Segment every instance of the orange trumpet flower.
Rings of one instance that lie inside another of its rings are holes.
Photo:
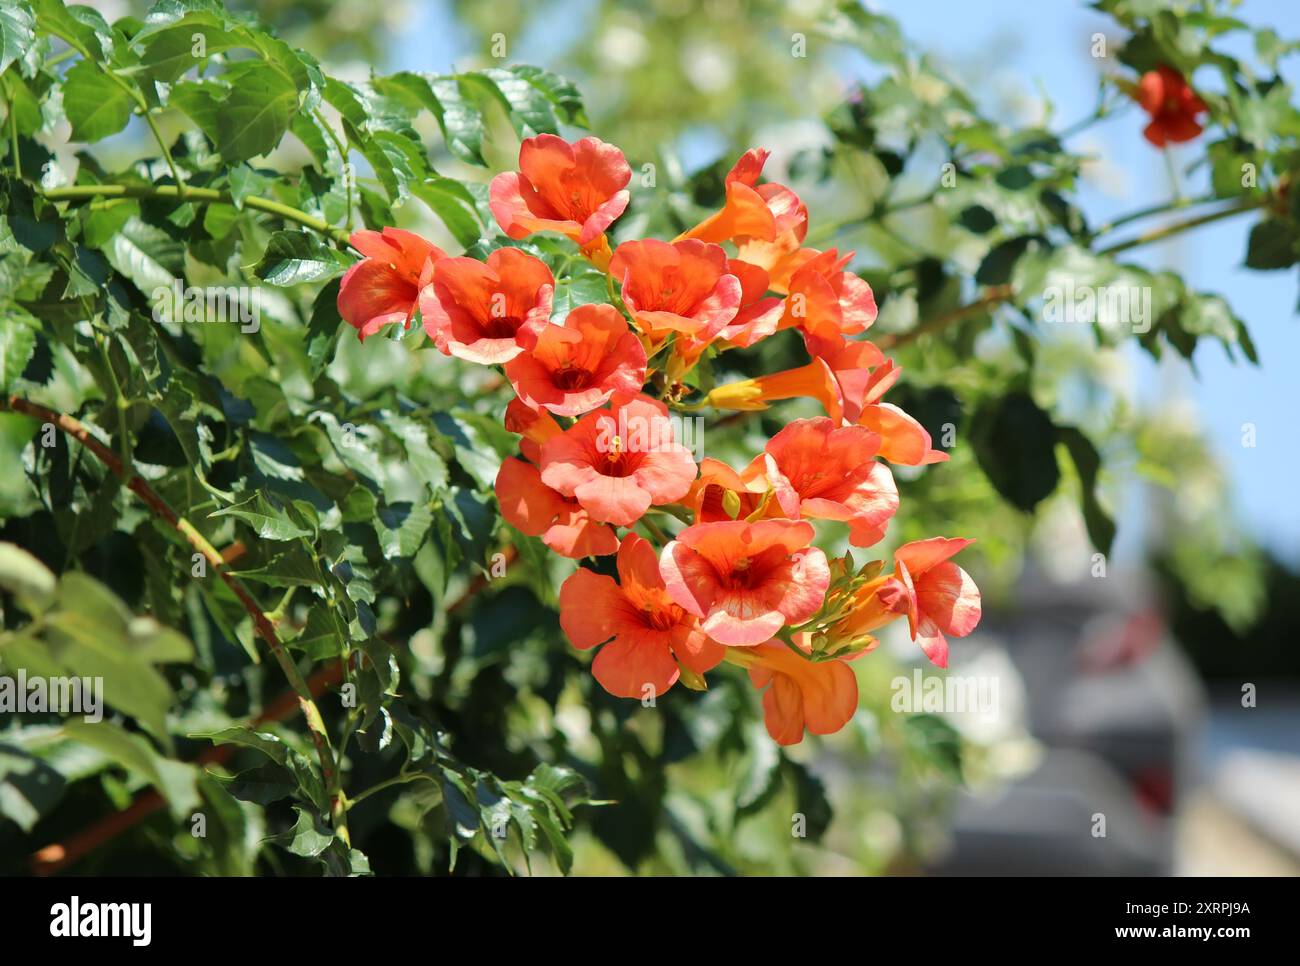
[[[680,677],[679,662],[698,675],[712,669],[724,658],[724,648],[710,640],[691,617],[667,595],[653,546],[631,532],[624,537],[617,556],[618,580],[580,568],[566,580],[559,593],[560,625],[575,647],[585,650],[603,644],[592,665],[592,674],[608,692],[618,697],[643,698],[665,694]]]

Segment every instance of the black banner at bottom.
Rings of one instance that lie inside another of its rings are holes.
[[[325,943],[332,955],[409,945],[414,936],[508,943],[569,934],[577,941],[605,942],[613,932],[667,929],[696,951],[714,941],[732,954],[772,930],[866,927],[889,934],[891,944],[918,941],[934,950],[1043,949],[1042,938],[1056,938],[1058,948],[1203,946],[1223,953],[1260,940],[1275,942],[1295,936],[1294,882],[1286,879],[1020,879],[914,878],[709,881],[698,879],[235,879],[8,879],[0,922],[8,952],[40,947],[75,953],[109,951],[119,955],[190,951],[204,946],[233,955],[304,952]],[[749,928],[717,928],[727,922]]]

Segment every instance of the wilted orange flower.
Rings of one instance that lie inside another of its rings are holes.
[[[887,524],[899,507],[898,492],[889,469],[875,459],[882,439],[877,434],[858,426],[838,427],[830,418],[796,419],[775,435],[766,445],[765,452],[752,463],[750,473],[764,471],[782,511],[791,519],[825,519],[850,523],[850,544],[861,547],[870,546],[884,537]]]
[[[542,480],[565,496],[574,497],[594,519],[630,527],[651,505],[673,503],[685,496],[696,474],[697,466],[690,452],[677,442],[665,405],[641,396],[627,404],[586,414],[562,434],[553,437],[541,447]]]
[[[518,249],[506,247],[492,251],[484,262],[464,257],[441,259],[434,270],[431,282],[421,290],[420,304],[425,330],[444,354],[483,364],[506,363],[534,344],[543,327],[548,323],[553,301],[554,279],[545,263]]]
[[[544,326],[531,350],[517,356],[506,364],[505,372],[520,399],[531,408],[543,407],[560,416],[577,416],[601,406],[617,393],[628,400],[640,393],[645,379],[646,352],[618,309],[606,304],[585,304],[573,308],[562,325]]]
[[[779,744],[785,746],[800,743],[805,730],[812,734],[825,735],[838,731],[853,717],[858,705],[857,678],[844,660],[814,662],[801,657],[780,641],[771,641],[757,646],[748,651],[753,661],[746,661],[751,682],[757,689],[768,688],[763,697],[765,724],[769,735]],[[796,645],[806,652],[812,653],[804,635],[796,635]]]
[[[720,643],[735,646],[751,646],[768,640],[785,625],[795,625],[810,618],[822,604],[830,579],[827,559],[821,550],[810,545],[816,533],[810,523],[785,520],[699,522],[683,530],[661,553],[660,567],[669,595],[689,613],[701,618],[703,630]]]
[[[1186,82],[1179,72],[1163,64],[1142,76],[1137,86],[1136,98],[1142,108],[1152,117],[1143,134],[1153,146],[1163,147],[1168,143],[1186,142],[1200,135],[1204,129],[1197,116],[1207,111],[1207,107]]]
[[[631,194],[625,189],[632,175],[623,153],[617,147],[590,136],[571,144],[554,135],[542,134],[524,140],[519,153],[519,171],[502,173],[493,178],[489,191],[491,211],[508,237],[520,239],[534,232],[555,231],[565,235],[585,248],[592,245],[625,210]]]
[[[409,325],[418,303],[420,290],[430,279],[434,263],[446,257],[444,252],[415,233],[385,226],[381,231],[362,230],[353,232],[349,239],[350,245],[363,255],[363,259],[350,267],[341,279],[337,305],[341,317],[356,329],[361,340],[390,324]]]
[[[615,251],[609,267],[611,275],[621,283],[622,299],[632,317],[652,344],[661,340],[672,330],[700,340],[711,340],[735,317],[741,302],[741,283],[729,273],[726,252],[719,246],[692,240],[669,243],[653,239],[622,243]]]
[[[613,527],[592,520],[576,500],[565,497],[543,483],[538,469],[532,464],[516,458],[508,458],[503,461],[495,481],[495,490],[502,515],[512,526],[529,536],[539,536],[549,548],[565,557],[575,558],[611,554],[618,550],[618,539]]]
[[[724,658],[724,648],[712,641],[700,630],[695,619],[669,598],[660,575],[654,547],[634,533],[625,535],[617,556],[618,580],[580,568],[564,582],[559,595],[560,624],[574,646],[584,650],[604,643],[592,664],[593,676],[611,695],[629,698],[653,697],[665,693],[680,677],[678,662],[699,675],[711,670]]]

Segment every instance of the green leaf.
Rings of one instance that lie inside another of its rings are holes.
[[[52,572],[32,554],[12,543],[0,542],[0,588],[12,594],[29,614],[34,616],[44,611],[53,603],[56,589],[56,580]]]
[[[75,742],[97,750],[132,774],[153,786],[169,804],[172,815],[178,820],[188,818],[200,801],[196,786],[198,771],[193,765],[168,759],[157,753],[145,738],[128,732],[109,722],[90,723],[70,720],[62,726],[65,734]]]
[[[1297,231],[1292,223],[1276,218],[1268,218],[1253,225],[1249,236],[1245,263],[1247,267],[1259,270],[1275,270],[1290,267],[1300,258]]]
[[[210,13],[195,13],[185,17],[171,26],[153,31],[147,28],[135,36],[136,43],[144,42],[140,62],[154,82],[173,83],[203,62],[205,58],[196,57],[194,52],[197,46],[196,37],[203,37],[203,49],[208,57],[242,45],[243,38],[240,32],[231,29],[229,22]]]
[[[209,733],[192,733],[189,737],[197,739],[207,739],[218,745],[235,745],[259,751],[276,763],[283,766],[287,763],[291,750],[275,736],[268,733],[255,731],[249,728],[237,727]]]
[[[914,755],[939,770],[949,780],[959,784],[963,782],[962,744],[960,736],[950,723],[938,716],[927,713],[904,717],[902,723],[904,739]]]
[[[465,75],[466,80],[472,83],[481,83],[483,79],[490,81],[493,89],[498,94],[510,117],[512,124],[521,137],[530,137],[539,133],[558,133],[558,123],[553,110],[553,103],[541,87],[531,83],[529,79],[509,70],[500,68],[487,68],[481,71]]]
[[[589,272],[560,281],[555,288],[551,318],[554,323],[561,324],[574,307],[584,304],[605,302],[608,297],[606,276],[597,272]]]
[[[823,781],[801,764],[786,757],[784,765],[786,772],[790,777],[795,790],[795,811],[804,817],[806,823],[805,830],[807,839],[814,842],[820,840],[828,828],[833,817],[833,811]]]
[[[130,119],[134,102],[128,92],[93,63],[83,60],[74,65],[65,75],[62,87],[64,109],[71,127],[72,140],[94,142],[117,133],[124,129]]]
[[[282,541],[314,536],[312,531],[294,519],[290,511],[273,495],[260,491],[239,504],[211,512],[210,517],[233,517],[247,523],[263,539]]]
[[[482,166],[486,163],[482,156],[482,143],[486,133],[483,117],[478,108],[467,95],[464,85],[455,77],[427,77],[431,106],[436,106],[435,114],[443,131],[448,150],[457,157],[472,164]]]
[[[101,14],[89,6],[77,5],[67,6],[60,0],[34,0],[32,6],[36,14],[38,27],[63,39],[89,59],[105,62],[114,49],[113,33]]]
[[[33,13],[25,4],[5,1],[0,7],[0,73],[4,72],[12,62],[21,57],[35,42],[34,28],[35,20]]]
[[[37,822],[55,806],[61,798],[66,785],[64,777],[47,763],[20,748],[0,742],[0,815],[13,821],[25,832],[30,832]]]
[[[293,806],[298,817],[293,828],[279,837],[277,841],[293,854],[309,858],[318,856],[329,847],[334,837],[328,826],[321,817],[313,814],[298,806]]]
[[[588,124],[581,96],[576,87],[564,77],[539,67],[528,65],[518,65],[508,68],[511,73],[527,82],[539,91],[550,101],[561,121],[581,127],[587,127]]]
[[[310,372],[314,377],[330,362],[341,327],[345,327],[337,307],[339,282],[334,279],[322,288],[315,301],[306,334],[305,345]]]
[[[404,503],[395,503],[382,508],[378,514],[375,525],[380,541],[381,550],[386,558],[411,558],[423,543],[433,522],[433,515],[427,506]]]
[[[308,553],[301,546],[293,545],[287,550],[274,556],[261,567],[236,571],[236,576],[274,587],[309,586],[319,586],[320,578],[315,565]]]
[[[258,767],[244,771],[232,777],[217,775],[213,776],[223,783],[230,794],[239,800],[260,805],[266,805],[293,795],[298,791],[298,782],[293,773],[278,764],[267,763]]]
[[[261,260],[254,270],[257,277],[274,285],[286,286],[332,279],[342,273],[353,260],[324,241],[315,232],[282,230],[272,235]]]
[[[242,64],[227,71],[225,78],[231,85],[230,93],[222,102],[217,125],[218,136],[217,147],[225,160],[243,160],[268,153],[277,146],[285,133],[298,106],[298,91],[290,79],[281,72],[261,64],[251,64],[244,68]]]
[[[134,618],[118,598],[102,584],[81,572],[64,574],[56,587],[54,599],[39,621],[6,640],[2,653],[6,667],[27,669],[30,673],[92,680],[102,687],[103,698],[109,705],[133,717],[161,742],[167,742],[166,717],[175,700],[169,683],[152,665],[167,661],[192,659],[190,644],[175,631],[165,630],[150,618]],[[84,702],[80,713],[91,714],[98,710]]]
[[[749,753],[745,774],[737,790],[736,805],[737,818],[752,814],[762,809],[780,789],[780,780],[784,758],[779,745],[769,739],[764,729],[756,725],[748,729],[748,739],[746,743]]]
[[[31,327],[15,312],[6,312],[0,318],[0,394],[8,394],[13,389],[25,370],[36,349],[36,331]]]
[[[299,88],[292,74],[280,64],[256,60],[235,62],[218,80],[176,83],[171,92],[171,101],[192,117],[214,143],[223,159],[229,162],[246,160],[269,152],[275,148],[287,131],[299,107]]]
[[[466,249],[479,241],[483,230],[479,220],[473,195],[460,182],[436,175],[412,187],[413,193],[430,207],[460,244]]]
[[[1094,546],[1105,555],[1110,554],[1116,532],[1115,522],[1102,508],[1097,495],[1098,478],[1101,466],[1101,459],[1094,445],[1081,431],[1073,427],[1057,427],[1058,439],[1067,448],[1079,476],[1082,490],[1082,512],[1089,536]]]
[[[1025,235],[1009,239],[994,246],[984,258],[976,273],[975,280],[977,284],[987,286],[1004,284],[1009,281],[1016,263],[1029,249],[1031,244],[1040,243],[1038,236]]]
[[[1056,488],[1060,473],[1055,454],[1056,432],[1051,420],[1026,392],[1015,391],[983,404],[974,415],[971,428],[972,442],[977,461],[992,484],[1005,499],[1020,510],[1029,512]]]
[[[169,293],[173,284],[183,271],[184,261],[184,247],[165,232],[132,215],[112,238],[104,253],[113,268],[134,283],[146,297],[153,298],[161,289]]]

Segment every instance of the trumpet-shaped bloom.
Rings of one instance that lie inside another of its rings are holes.
[[[840,351],[846,343],[845,336],[863,333],[875,320],[878,310],[869,284],[855,274],[844,270],[853,253],[841,257],[835,248],[824,252],[816,253],[792,274],[789,283],[789,293],[780,327],[798,326],[804,333],[810,353],[822,356]]]
[[[420,293],[420,304],[425,330],[444,354],[483,364],[506,363],[534,344],[538,335],[550,318],[555,280],[544,262],[514,248],[500,248],[490,253],[484,263],[470,258],[445,258],[438,263],[430,283]]]
[[[624,405],[586,414],[567,430],[543,444],[541,452],[542,480],[565,496],[574,497],[593,519],[629,527],[652,505],[674,503],[686,495],[696,474],[697,466],[690,452],[675,440],[673,425],[663,404],[641,397]]]
[[[1153,146],[1163,147],[1168,143],[1186,142],[1200,135],[1204,128],[1197,116],[1207,111],[1205,103],[1198,97],[1179,72],[1164,64],[1142,75],[1137,88],[1137,99],[1142,109],[1152,117],[1143,134]]]
[[[804,659],[779,641],[759,644],[749,652],[753,658],[748,670],[752,684],[758,689],[767,688],[763,698],[765,724],[769,734],[779,744],[785,746],[800,743],[805,731],[819,735],[834,733],[843,727],[854,715],[858,704],[858,690],[856,676],[844,660],[814,662]],[[809,654],[812,650],[805,642],[796,641]]]
[[[568,578],[559,592],[560,624],[574,646],[584,650],[603,644],[592,665],[593,676],[610,693],[618,697],[643,698],[664,694],[680,677],[678,662],[701,675],[721,662],[725,650],[700,631],[696,620],[670,599],[664,587],[653,546],[630,532],[619,547],[617,561],[619,581],[581,568]]]
[[[808,619],[821,607],[830,579],[827,559],[821,550],[810,546],[815,534],[812,524],[787,520],[729,521],[698,523],[682,531],[662,552],[659,566],[670,596],[689,613],[701,618],[704,631],[717,642],[734,646],[750,646],[766,642],[785,625],[795,625]]]
[[[601,406],[617,393],[628,399],[640,393],[645,378],[646,352],[618,309],[606,304],[585,304],[572,309],[562,326],[549,324],[542,329],[531,349],[506,363],[505,372],[520,399],[531,408],[543,407],[560,416],[577,416]]]
[[[393,323],[408,326],[418,304],[420,291],[430,278],[435,264],[446,257],[444,252],[418,235],[408,231],[387,227],[380,231],[360,230],[352,234],[348,242],[365,257],[347,270],[340,283],[337,305],[341,317],[356,329],[360,340]]]
[[[620,281],[622,298],[637,324],[652,342],[665,337],[669,331],[677,331],[702,341],[712,340],[728,323],[733,322],[741,303],[741,282],[729,272],[726,253],[720,246],[692,240],[669,243],[653,239],[623,243],[615,251],[609,267],[614,278]]]
[[[761,185],[757,183],[769,155],[767,149],[755,148],[742,155],[725,178],[726,199],[723,208],[680,236],[678,240],[690,238],[710,242],[735,241],[745,260],[768,269],[789,251],[796,250],[807,232],[808,211],[795,192],[780,184],[770,183]]]
[[[968,574],[949,559],[970,544],[972,540],[938,537],[906,544],[895,552],[896,575],[908,592],[906,599],[908,619],[912,637],[935,666],[947,667],[948,645],[945,635],[964,637],[976,627],[981,617],[981,598],[978,588]]]
[[[742,410],[765,410],[770,401],[800,397],[817,398],[835,423],[850,422],[866,427],[881,437],[879,457],[898,465],[924,465],[948,460],[948,454],[933,448],[930,435],[920,423],[895,405],[880,402],[880,397],[897,379],[901,371],[870,342],[846,342],[838,349],[824,356],[816,356],[806,365],[768,375],[721,385],[709,393],[708,402],[715,407]]]
[[[538,469],[530,463],[514,458],[508,458],[503,461],[495,482],[495,489],[502,516],[513,526],[528,536],[539,536],[548,547],[563,556],[573,558],[611,554],[618,550],[618,539],[612,526],[594,521],[576,501],[557,492],[543,483]]]
[[[868,428],[879,435],[882,440],[880,456],[897,465],[917,466],[948,461],[948,453],[933,448],[930,434],[917,420],[895,405],[883,402],[863,407],[858,419],[858,424]]]
[[[875,459],[882,439],[873,432],[858,426],[838,428],[830,418],[800,419],[788,424],[767,443],[764,454],[756,459],[750,470],[764,467],[780,507],[790,519],[824,519],[844,521],[850,524],[850,543],[865,548],[883,539],[888,522],[900,505],[897,489],[887,467]]]
[[[522,141],[518,172],[502,173],[493,178],[489,191],[489,206],[505,234],[517,240],[535,232],[554,231],[565,235],[584,247],[592,245],[625,210],[631,196],[626,189],[632,174],[624,155],[617,147],[590,136],[571,144],[554,135],[542,134]]]

